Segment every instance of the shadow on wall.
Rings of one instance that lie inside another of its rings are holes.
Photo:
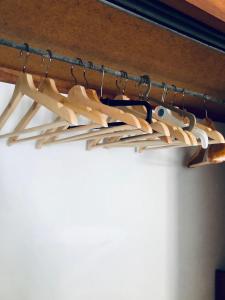
[[[225,267],[225,196],[225,187],[224,183],[225,173],[225,164],[215,165],[193,169],[187,169],[185,165],[177,171],[177,196],[175,197],[177,202],[177,224],[175,227],[177,230],[177,251],[174,263],[177,271],[177,284],[176,289],[177,293],[175,299],[190,300],[210,300],[214,299],[214,281],[216,269]]]

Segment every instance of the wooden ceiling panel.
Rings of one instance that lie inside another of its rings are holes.
[[[34,47],[51,50],[57,53],[74,57],[78,57],[121,70],[136,74],[150,74],[153,79],[166,82],[215,96],[224,99],[225,85],[225,76],[223,76],[225,67],[225,55],[220,53],[154,25],[145,22],[94,0],[70,0],[52,1],[44,0],[40,1],[22,0],[0,1],[1,16],[0,21],[0,37],[13,40],[21,43],[26,42]],[[23,61],[18,57],[20,51],[0,46],[0,66],[10,69],[21,70]],[[66,87],[72,85],[72,79],[70,73],[70,66],[57,62],[53,62],[50,68],[50,76],[64,82]],[[44,67],[41,63],[41,58],[32,55],[29,61],[28,70],[32,73],[43,74]],[[89,71],[87,75],[91,86],[96,88],[100,86],[101,75]],[[115,90],[115,78],[106,76],[105,85],[105,90],[111,94]],[[133,94],[138,92],[133,82],[128,84],[128,93]],[[187,102],[194,107],[199,101],[189,97]],[[9,80],[10,76],[0,75],[0,78]],[[82,81],[81,70],[76,75]]]
[[[217,1],[213,0],[185,0],[181,1],[173,0],[160,0],[160,2],[162,2],[175,9],[189,16],[190,16],[206,25],[224,33],[225,33],[225,0],[221,0]]]

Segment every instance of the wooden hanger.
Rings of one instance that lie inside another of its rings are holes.
[[[76,93],[75,91],[71,89],[67,97],[64,96],[59,93],[55,84],[55,82],[53,79],[47,78],[45,84],[43,88],[43,90],[45,94],[50,96],[56,98],[59,103],[62,103],[66,105],[71,108],[74,112],[85,117],[94,122],[104,127],[107,127],[107,120],[106,122],[107,117],[103,114],[94,110],[93,110],[85,105],[81,105],[80,102],[76,101],[76,99],[82,100],[85,96],[82,92],[84,91],[80,90],[76,90]]]
[[[12,145],[19,137],[19,135],[15,133],[18,132],[24,129],[29,123],[39,110],[41,106],[39,103],[35,102],[34,102],[27,112],[22,118],[19,122],[14,129],[14,135],[12,132],[12,134],[7,141],[8,146],[9,145]]]
[[[191,143],[191,145],[195,146],[198,145],[197,139],[196,137],[200,138],[203,146],[206,148],[207,148],[208,144],[208,138],[204,131],[200,130],[202,129],[192,128],[192,131],[185,130],[185,132],[182,128],[186,125],[185,124],[183,120],[179,114],[172,113],[172,111],[162,106],[157,106],[155,109],[155,115],[161,120],[162,120],[168,124],[175,126],[181,130],[182,130],[184,135],[188,136]]]
[[[141,125],[141,129],[145,132],[150,133],[154,132],[153,131],[151,124],[148,123],[145,119],[138,117],[138,121],[139,121]],[[123,94],[119,94],[121,95],[117,95],[116,97],[113,98],[116,100],[130,100],[130,98]]]
[[[153,131],[151,125],[145,120],[141,118],[138,118],[131,113],[128,113],[128,115],[135,119],[139,124],[140,132],[136,132],[140,134],[141,132],[142,131],[148,133],[152,133]],[[88,89],[90,90],[86,90],[87,94],[92,102],[100,104],[105,106],[109,108],[107,109],[114,109],[119,110],[121,115],[127,114],[122,110],[117,108],[102,104],[96,93],[96,91],[92,90]],[[100,139],[94,139],[96,140],[91,139],[93,140],[87,142],[87,149],[89,149],[99,142]],[[105,138],[105,140],[110,141],[108,140],[113,141],[118,140],[120,139],[120,135],[118,134],[115,135],[110,137]],[[117,116],[110,115],[110,121],[115,118],[119,121],[119,116],[116,117]],[[125,132],[121,131],[121,135],[128,134]],[[129,123],[124,120],[123,121],[127,123]],[[121,118],[120,117],[120,120],[123,120]],[[124,99],[125,98],[121,99],[124,100]]]
[[[198,123],[195,125],[199,128],[203,130],[207,133],[208,137],[215,141],[219,144],[220,143],[225,143],[224,137],[223,136],[220,132],[209,127],[203,124],[198,122]]]
[[[75,101],[61,95],[58,90],[57,88],[54,80],[47,77],[42,87],[43,90],[46,94],[55,98],[59,101],[65,103],[70,107],[78,114],[82,115],[87,118],[96,123],[103,126],[103,127],[107,127],[106,116],[103,114],[92,109],[93,108],[87,107],[84,102],[83,105],[79,105],[78,100],[81,97],[77,97]],[[47,138],[39,139],[36,143],[36,148],[40,149],[44,143],[48,142],[48,138],[46,137]],[[49,130],[45,133],[49,133],[59,130],[57,129],[66,130],[67,128],[65,125],[64,127],[56,128],[52,130]],[[51,136],[49,142],[54,141],[57,137],[57,133],[55,136]]]
[[[98,98],[96,91],[91,89],[87,90],[86,91],[84,87],[77,85],[76,85],[69,91],[69,95],[68,98],[73,97],[74,97],[75,100],[75,94],[76,96],[76,104],[79,105],[83,106],[85,105],[95,110],[105,114],[112,119],[117,120],[123,121],[124,123],[135,127],[133,128],[139,128],[146,132],[152,132],[152,130],[148,123],[143,120],[142,124],[140,124],[139,120],[134,115],[126,113],[118,108],[112,107],[102,104]]]
[[[206,117],[207,118],[203,121],[207,124],[206,125],[200,124],[200,128],[204,129],[207,132],[208,136],[212,138],[211,142],[209,143],[214,143],[216,144],[209,145],[208,149],[203,149],[199,147],[193,154],[189,160],[187,164],[188,167],[193,168],[203,166],[220,163],[225,161],[225,148],[224,139],[222,135],[217,131],[216,130],[215,126],[211,120]]]
[[[56,121],[48,123],[32,127],[21,130],[18,130],[4,134],[0,135],[0,139],[7,138],[9,138],[16,135],[20,135],[25,134],[42,130],[45,130],[57,127],[65,126],[69,124],[68,123],[67,121],[63,121],[59,120],[61,121],[55,122]]]
[[[138,135],[138,132],[136,132],[136,134],[125,136],[125,133],[121,138],[121,132],[118,140],[111,140],[106,138],[102,139],[98,139],[98,142],[93,144],[91,139],[89,142],[88,140],[88,150],[99,147],[109,148],[112,147],[123,146],[127,147],[129,145],[130,147],[134,147],[138,146],[141,142],[154,141],[159,140],[158,138],[162,135],[158,134],[144,134]]]
[[[42,105],[35,101],[27,112],[22,118],[16,126],[14,130],[14,132],[17,132],[22,130],[26,128],[26,127],[39,110],[41,106]],[[17,135],[10,135],[12,136],[8,139],[7,144],[10,145],[14,143],[20,137]],[[47,80],[47,78],[44,78],[41,83],[39,87],[38,91],[43,93],[45,91],[43,91],[45,87]],[[73,124],[76,125],[78,124],[78,121],[75,113],[74,112],[73,117],[74,117]],[[53,122],[52,130],[56,130],[55,129],[55,125]],[[54,98],[55,94],[49,95]],[[69,127],[69,123],[67,122],[64,122],[66,125],[67,123]],[[59,119],[57,116],[57,120]],[[51,130],[52,129],[49,129],[47,130]]]
[[[170,137],[170,131],[168,125],[167,125],[164,123],[155,119],[154,117],[154,113],[153,111],[153,116],[151,125],[152,129],[158,133],[161,133],[162,135],[163,136]],[[131,113],[143,119],[145,117],[146,113],[146,111],[143,113],[139,111],[141,110],[136,110],[136,107],[132,108],[130,108],[124,107],[123,110]],[[138,105],[137,107],[139,107]],[[143,107],[142,105],[141,107]]]
[[[61,143],[78,141],[91,139],[96,138],[102,138],[111,136],[115,134],[121,134],[121,131],[125,131],[127,135],[128,134],[131,134],[136,133],[134,134],[140,133],[140,129],[138,129],[134,130],[134,127],[130,125],[119,125],[121,126],[117,126],[109,127],[104,129],[102,128],[98,130],[92,131],[87,133],[81,134],[75,136],[71,136],[63,138],[59,138],[52,142],[51,143],[47,142],[46,145],[53,144],[57,144]]]
[[[117,108],[102,104],[98,98],[98,96],[95,90],[91,89],[88,89],[85,91],[87,96],[83,100],[86,104],[87,105],[94,109],[99,111],[105,114],[112,119],[115,120],[121,121],[129,125],[134,126],[134,128],[138,128],[142,129],[139,121],[137,117],[129,113],[126,113],[122,110]],[[78,89],[78,86],[74,86],[73,89]]]
[[[38,103],[44,106],[71,124],[76,120],[76,116],[73,110],[69,107],[63,103],[58,102],[53,98],[49,96],[38,91],[35,86],[33,81],[32,74],[22,73],[21,74],[18,79],[11,99],[9,103],[5,109],[0,117],[0,129],[2,128],[10,116],[14,111],[22,97],[25,95],[36,101]]]
[[[159,121],[155,118],[158,118],[154,111],[153,112],[153,117],[151,127],[152,125],[153,130],[157,132],[162,134],[162,137],[172,137],[178,140],[187,145],[191,145],[192,144],[189,138],[189,137],[184,130],[181,129],[183,128],[179,128],[175,126],[172,126],[161,121]],[[137,111],[135,111],[134,114],[143,116],[143,114]]]
[[[195,128],[202,130],[206,133],[208,137],[218,143],[224,143],[225,141],[223,136],[220,132],[216,130],[214,125],[213,124],[212,120],[211,120],[207,117],[200,123],[201,122],[196,122]],[[181,119],[182,118],[177,115],[175,115],[176,117]],[[188,120],[183,119],[184,122]]]
[[[83,107],[76,105],[76,104],[74,100],[70,99],[70,101],[67,100],[68,98],[61,95],[58,91],[56,87],[54,79],[46,78],[43,82],[41,86],[42,93],[43,93],[45,97],[50,97],[55,99],[55,102],[67,107],[73,112],[73,124],[77,124],[77,118],[76,113],[82,114],[83,116],[87,117],[93,121],[94,121],[104,127],[107,127],[106,116],[98,112],[94,111],[90,108],[85,107],[87,106],[81,106]],[[40,107],[38,107],[34,110],[29,110],[28,112],[17,126],[15,129],[15,131],[21,130],[26,126],[38,109]],[[12,136],[9,141],[10,144],[14,143],[18,138],[18,136]],[[47,141],[46,138],[43,141],[39,140],[36,147],[40,148],[43,143]],[[45,133],[48,133],[58,129],[54,125],[54,129],[47,129],[49,130]],[[64,129],[69,126],[69,122],[68,124],[63,126]],[[58,128],[59,129],[63,127],[59,126]],[[23,140],[24,139],[20,139],[18,142]],[[44,133],[41,133],[41,137],[42,135]],[[37,138],[38,140],[38,136],[37,134]]]
[[[130,115],[132,112],[132,116],[133,116],[138,120],[141,126],[141,130],[146,133],[150,133],[152,134],[153,132],[151,124],[142,118],[134,116],[132,110],[131,113],[129,112]],[[113,142],[118,141],[124,136],[124,132],[121,131],[121,135],[118,135],[114,137],[108,137],[104,139],[104,142]],[[91,149],[100,142],[100,139],[96,139],[96,140],[87,141],[87,149]],[[114,100],[122,100],[122,101],[126,100],[130,100],[127,96],[123,95],[122,96],[118,96],[118,99],[115,96]],[[125,107],[127,106],[118,106],[121,108]],[[140,130],[140,132],[139,135],[141,132]],[[124,111],[123,112],[124,114]]]
[[[213,145],[209,145],[208,149],[203,149],[200,147],[198,147],[198,148],[191,157],[187,164],[188,167],[190,168],[194,168],[203,166],[225,162],[225,148],[224,144],[211,144]]]
[[[148,145],[154,147],[157,145],[155,144],[160,145],[165,146],[167,145],[172,147],[178,145],[176,144],[181,144],[176,142],[177,141],[181,142],[184,146],[184,144],[188,146],[195,145],[198,143],[191,133],[189,138],[189,135],[181,128],[169,125],[155,119],[154,117],[158,118],[157,117],[153,110],[153,115],[151,127],[158,133],[160,133],[163,135],[158,138],[163,142],[161,144],[157,142],[157,143],[153,144],[155,143],[152,142]],[[140,109],[139,111],[135,110],[133,110],[134,115],[138,115],[143,117],[143,113],[140,112]],[[144,146],[142,147],[138,147],[137,151],[138,151],[142,152],[145,148]],[[126,111],[130,111],[130,109],[126,107]],[[148,144],[147,141],[146,143],[142,143],[144,144]],[[192,139],[191,141],[190,139],[191,137]],[[134,143],[132,144],[136,146]],[[175,139],[174,141],[172,140]]]
[[[40,133],[36,134],[32,136],[25,137],[17,139],[14,143],[26,142],[27,141],[36,140],[43,138],[50,138],[70,133],[74,132],[87,131],[94,129],[102,128],[101,125],[94,124],[80,125],[72,127],[68,127],[68,123],[65,123],[65,121],[55,121],[53,122],[48,124],[40,125],[35,127],[29,128],[16,132],[19,135],[42,130],[47,130]],[[0,138],[9,137],[13,134],[15,134],[14,131],[13,133],[9,133],[2,135],[0,135]],[[57,129],[53,132],[48,130],[49,129],[53,129],[54,127]],[[64,128],[67,127],[67,130],[61,129]]]
[[[41,149],[43,145],[47,142],[52,142],[57,138],[58,134],[55,132],[59,131],[64,132],[62,131],[68,130],[66,129],[70,126],[67,124],[66,125],[60,126],[54,128],[48,129],[49,130],[43,132],[43,134],[46,133],[55,133],[55,135],[48,136],[44,137],[40,137],[36,139],[35,147],[38,149]],[[61,118],[56,118],[55,122],[59,121],[60,119]]]

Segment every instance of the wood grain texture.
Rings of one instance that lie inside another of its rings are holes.
[[[0,1],[1,16],[0,21],[0,34],[2,38],[11,39],[21,43],[26,42],[34,47],[51,50],[64,55],[78,57],[121,70],[136,74],[150,74],[153,79],[166,82],[205,93],[224,99],[225,89],[225,79],[224,75],[225,61],[225,56],[187,39],[181,37],[169,31],[150,24],[94,0],[74,0],[50,1],[44,0],[40,2],[27,0]],[[70,66],[53,60],[49,70],[49,77],[56,79],[61,87],[57,86],[59,90],[69,90],[73,83],[70,73]],[[19,56],[19,51],[0,46],[0,66],[6,68],[18,71],[22,69],[22,60]],[[204,111],[201,100],[189,97],[183,98],[170,93],[167,100],[171,102],[187,105],[190,110],[204,116]],[[38,76],[43,76],[45,68],[40,57],[30,54],[27,71]],[[90,87],[99,90],[101,81],[101,74],[90,71],[86,71]],[[224,119],[225,112],[222,106],[218,106],[214,104],[209,104],[209,114],[211,118]],[[104,92],[111,95],[116,94],[115,78],[106,75],[104,82]],[[126,93],[131,97],[138,94],[138,89],[133,82],[128,82]],[[7,73],[0,71],[0,80],[9,82],[13,82],[15,78],[15,73]],[[79,83],[84,83],[82,68],[76,67],[75,73]],[[160,97],[161,90],[153,89],[152,93],[154,97]]]

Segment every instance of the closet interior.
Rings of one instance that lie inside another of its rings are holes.
[[[0,299],[9,300],[106,300],[201,300],[213,300],[216,289],[216,300],[225,300],[225,204],[224,200],[225,118],[225,0],[59,0],[8,0],[0,2],[0,155],[2,173],[0,177]]]
[[[187,163],[190,168],[208,164],[220,163],[225,160],[225,142],[223,134],[217,129],[214,121],[224,121],[224,79],[221,72],[225,64],[224,55],[219,52],[162,28],[139,19],[97,1],[81,1],[76,4],[79,8],[76,14],[65,15],[73,6],[73,1],[63,1],[53,8],[51,4],[45,12],[46,0],[37,6],[31,1],[23,1],[22,5],[29,13],[24,17],[24,10],[18,10],[17,18],[11,14],[10,3],[1,3],[0,7],[3,12],[1,21],[0,58],[0,81],[15,83],[14,91],[0,116],[1,131],[25,95],[30,98],[30,108],[24,113],[12,132],[1,132],[0,139],[6,139],[7,145],[15,145],[22,142],[34,142],[37,149],[72,142],[76,148],[76,141],[84,141],[86,150],[101,148],[131,147],[141,156],[141,152],[159,149],[194,147],[196,151]],[[55,120],[35,126],[29,125],[42,106],[55,114]],[[64,16],[61,24],[56,24],[53,17],[60,14]],[[38,23],[33,16],[37,12],[44,21]],[[97,20],[104,20],[103,27]],[[111,26],[117,29],[110,33]],[[66,30],[59,30],[60,26],[64,26]],[[15,1],[14,10],[19,4]]]

